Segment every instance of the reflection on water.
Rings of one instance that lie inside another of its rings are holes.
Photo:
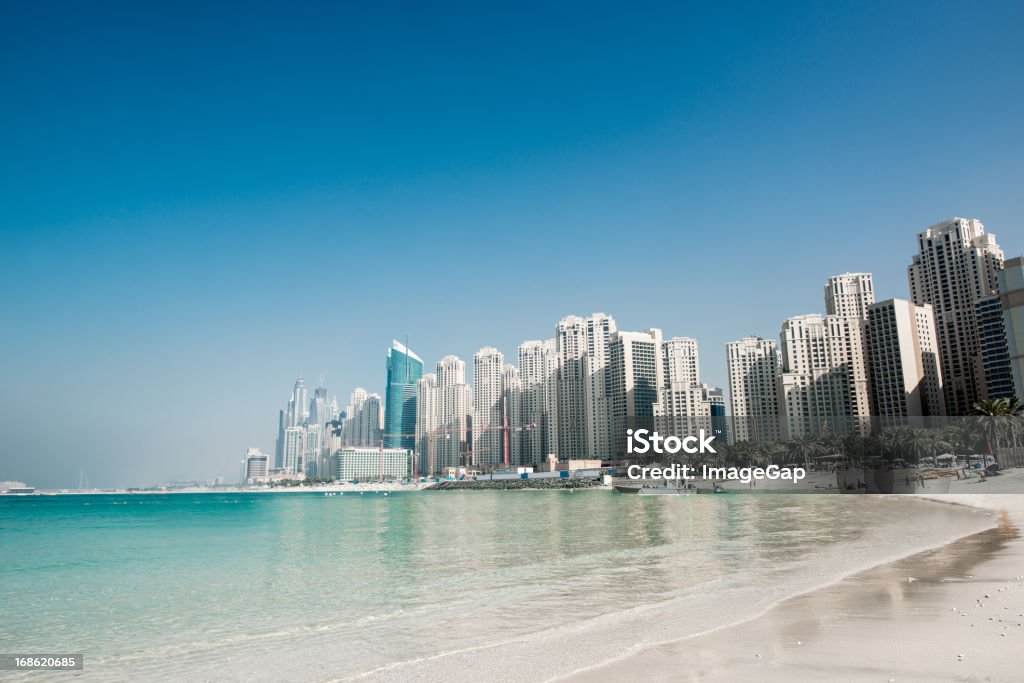
[[[859,496],[624,496],[601,492],[521,492],[450,492],[329,497],[295,494],[54,497],[0,501],[0,605],[0,651],[85,652],[87,676],[113,671],[160,676],[169,653],[179,656],[176,665],[205,672],[228,651],[240,658],[239,678],[272,676],[283,652],[313,654],[336,674],[353,673],[392,663],[566,628],[601,629],[605,641],[644,637],[625,620],[640,607],[664,610],[680,635],[746,616],[780,598],[867,564],[899,554],[911,543],[934,544],[985,523],[968,511],[911,501]]]

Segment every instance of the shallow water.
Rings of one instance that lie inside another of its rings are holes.
[[[892,497],[765,495],[642,497],[605,492],[422,492],[384,495],[226,494],[0,498],[0,652],[85,653],[85,668],[74,680],[149,679],[202,680],[326,680],[371,672],[401,675],[429,665],[444,668],[445,653],[562,647],[591,663],[632,648],[724,626],[757,614],[779,600],[856,570],[990,526],[991,516],[961,508]],[[30,680],[67,679],[68,673],[33,673]]]

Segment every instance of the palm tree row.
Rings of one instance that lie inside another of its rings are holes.
[[[890,427],[870,436],[834,434],[803,435],[778,443],[743,441],[733,443],[715,442],[717,453],[704,456],[677,455],[670,459],[676,462],[691,465],[701,463],[716,466],[766,466],[770,464],[782,465],[795,463],[809,466],[816,461],[841,460],[845,459],[858,460],[881,457],[888,460],[900,459],[915,462],[942,454],[969,455],[985,452],[994,459],[1000,448],[1024,445],[1024,406],[1017,399],[992,399],[974,405],[976,415],[956,419],[942,427],[931,428],[909,427]],[[649,460],[665,462],[662,456],[651,456]]]

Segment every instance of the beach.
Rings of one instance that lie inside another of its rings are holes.
[[[563,678],[574,681],[624,680],[641,675],[647,680],[718,681],[1019,681],[1024,632],[1024,542],[1018,530],[1024,519],[1024,495],[998,492],[1019,490],[1021,473],[1013,473],[981,483],[976,480],[954,482],[951,495],[925,497],[939,503],[971,506],[996,513],[996,526],[946,545],[850,576],[832,585],[788,599],[754,620],[711,633],[648,648],[614,662],[584,670]]]
[[[5,651],[58,649],[85,653],[86,666],[74,680],[276,681],[407,680],[445,681],[655,678],[661,680],[821,680],[829,670],[838,680],[909,680],[971,674],[1007,681],[1008,649],[1024,637],[1021,605],[1021,557],[1015,526],[1022,512],[1014,495],[970,494],[1015,487],[1017,474],[957,485],[965,493],[940,497],[819,495],[623,496],[605,490],[513,492],[401,492],[363,496],[224,494],[42,496],[2,501],[0,550],[17,547],[18,553],[0,553],[0,596],[9,608],[0,636]],[[15,674],[15,680],[63,680],[67,674]],[[890,655],[896,635],[906,640]]]

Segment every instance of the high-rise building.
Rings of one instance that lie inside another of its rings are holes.
[[[758,337],[746,337],[740,340],[726,344],[730,407],[733,423],[731,438],[735,441],[751,440],[761,442],[779,441],[782,435],[779,403],[780,357],[776,342]]]
[[[322,378],[314,390],[314,395],[309,404],[308,417],[309,422],[320,426],[322,431],[330,420],[329,403],[327,391]]]
[[[557,346],[554,338],[544,341],[525,341],[517,348],[521,383],[521,418],[522,424],[531,426],[522,433],[521,444],[521,458],[524,463],[544,463],[549,455],[558,451],[558,388],[557,384],[558,362]]]
[[[302,377],[297,379],[293,390],[292,395],[288,403],[287,412],[286,426],[291,427],[295,427],[304,425],[309,415],[309,411],[308,393]]]
[[[471,440],[471,417],[473,409],[472,390],[466,382],[465,362],[453,355],[448,355],[437,362],[436,426],[438,431],[432,442],[434,467],[431,473],[438,473],[449,467],[466,466],[469,455]]]
[[[283,457],[285,436],[284,431],[287,427],[287,414],[285,410],[279,410],[278,430],[277,437],[275,441],[275,449],[274,468],[280,470],[283,466],[284,455]]]
[[[502,370],[502,408],[503,462],[507,462],[511,466],[517,466],[525,464],[522,457],[522,444],[524,429],[533,428],[524,426],[521,421],[522,382],[518,368],[510,364],[505,364]]]
[[[663,385],[667,387],[673,384],[679,384],[689,387],[700,383],[699,359],[698,344],[697,340],[689,337],[674,337],[663,341],[662,349],[664,373]]]
[[[867,307],[875,302],[872,275],[868,273],[845,273],[829,277],[824,287],[824,295],[826,315],[834,315],[844,317],[866,318]]]
[[[722,388],[702,383],[703,399],[709,406],[709,411],[711,419],[712,432],[720,442],[725,443],[729,442],[730,438],[726,413],[726,400],[724,392]]]
[[[283,470],[288,473],[294,475],[300,475],[304,473],[304,461],[306,450],[306,431],[304,427],[298,426],[285,428],[284,438],[283,459]]]
[[[656,429],[663,435],[673,435],[681,438],[697,434],[702,428],[707,433],[712,433],[723,442],[727,440],[724,395],[721,389],[700,383],[699,353],[697,340],[687,337],[675,337],[662,343],[664,378],[658,400],[653,409]]]
[[[780,336],[782,369],[779,386],[779,406],[781,413],[784,439],[804,435],[866,433],[870,432],[867,374],[863,348],[863,319],[858,316],[849,316],[810,314],[792,317],[784,321]]]
[[[979,299],[976,305],[976,311],[978,323],[979,347],[976,372],[980,379],[979,398],[983,400],[987,399],[1014,398],[1015,394],[1007,334],[1000,295],[996,294]]]
[[[608,393],[608,361],[610,335],[617,330],[613,317],[602,313],[595,313],[588,318],[569,316],[561,320],[556,327],[555,338],[559,361],[557,385],[558,389],[558,424],[559,456],[568,459],[586,459],[590,457],[601,457],[610,453],[612,446],[612,435],[610,405]]]
[[[242,485],[248,485],[264,483],[268,480],[269,470],[269,457],[261,452],[259,448],[249,448],[246,452],[245,456],[242,462]]]
[[[503,383],[504,355],[493,347],[483,347],[474,356],[473,416],[472,437],[474,461],[477,466],[491,470],[501,465],[504,460],[502,425],[504,389]]]
[[[387,355],[387,379],[384,436],[385,447],[411,449],[415,448],[416,408],[416,382],[422,376],[423,362],[418,356],[398,341],[393,341]]]
[[[627,429],[654,429],[654,407],[657,402],[665,373],[663,365],[661,330],[652,328],[641,332],[616,331],[612,333],[609,346],[607,393],[609,404],[612,439],[609,451],[591,451],[592,457],[604,459],[614,456],[622,457],[626,455]]]
[[[436,435],[439,412],[437,404],[437,375],[433,373],[426,373],[417,382],[417,419],[414,456],[416,473],[420,475],[432,475],[436,470],[436,461],[434,457],[434,439]]]
[[[930,227],[917,235],[918,251],[907,270],[911,299],[916,305],[932,304],[936,324],[947,414],[953,416],[970,415],[975,402],[979,399],[984,378],[979,376],[980,339],[976,305],[979,300],[996,292],[998,271],[1003,268],[1003,254],[993,235],[985,233],[983,224],[977,219],[953,218]]]
[[[614,319],[609,315],[602,313],[595,313],[585,320],[587,332],[587,346],[584,358],[585,362],[586,390],[585,395],[585,411],[587,423],[587,459],[601,459],[607,457],[613,452],[617,438],[614,430],[612,414],[612,397],[610,359],[610,344],[612,335],[617,329]]]
[[[578,316],[568,316],[558,323],[555,330],[556,350],[558,355],[557,374],[557,408],[558,430],[557,454],[563,459],[581,459],[587,456],[587,421],[585,416],[586,404],[585,393],[587,389],[585,359],[587,344],[587,329],[584,319]]]
[[[1014,386],[1015,397],[1024,401],[1024,258],[1018,257],[1006,261],[1003,270],[998,273],[998,288],[1003,315],[1005,333],[1007,341],[1007,349]]]
[[[302,472],[310,477],[323,476],[325,469],[325,462],[322,458],[323,454],[323,431],[320,425],[310,421],[305,427],[305,447]]]
[[[871,412],[880,429],[896,426],[923,426],[928,423],[921,418],[945,415],[945,404],[936,329],[931,305],[918,306],[905,300],[891,299],[874,304],[868,308],[866,343],[870,372]]]
[[[352,394],[350,403],[346,411],[347,417],[345,422],[344,441],[346,446],[365,447],[380,447],[383,429],[383,403],[379,394],[366,392],[364,388],[356,388]]]

